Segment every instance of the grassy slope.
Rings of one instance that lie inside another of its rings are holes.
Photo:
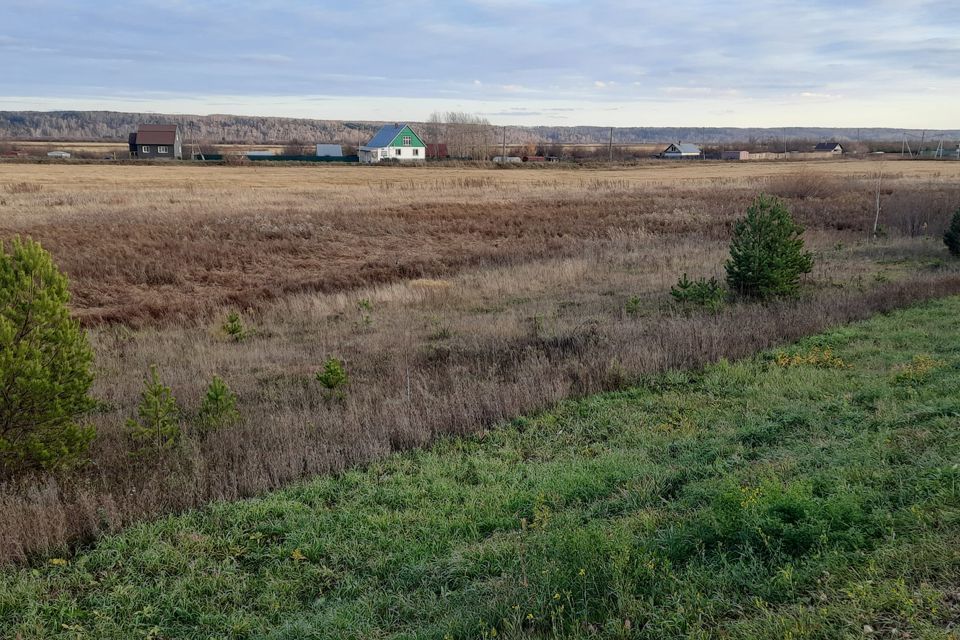
[[[956,331],[960,300],[955,297],[805,340],[791,351],[811,358],[784,366],[769,353],[741,363],[717,365],[700,374],[669,374],[640,389],[567,403],[548,414],[517,421],[484,437],[443,442],[430,450],[399,455],[369,469],[318,480],[259,499],[222,505],[130,529],[75,557],[0,575],[0,628],[4,637],[231,637],[314,638],[510,637],[533,630],[545,636],[664,637],[860,637],[868,624],[878,637],[893,637],[895,628],[918,637],[948,637],[960,618],[960,339]],[[843,364],[820,357],[816,347],[830,347]]]

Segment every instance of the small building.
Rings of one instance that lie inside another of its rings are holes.
[[[521,164],[523,161],[522,157],[518,156],[496,156],[491,160],[495,163],[502,164]]]
[[[740,151],[732,150],[727,151],[721,151],[721,160],[735,160],[739,161],[744,160],[748,160],[752,157],[749,151],[739,150]]]
[[[446,159],[450,157],[446,143],[427,143],[426,150],[427,158],[432,159]]]
[[[662,158],[675,159],[693,159],[702,157],[702,151],[700,147],[696,145],[688,143],[683,143],[679,142],[669,145],[661,154]]]
[[[49,158],[63,159],[67,159],[71,157],[71,153],[64,151],[57,150],[55,151],[51,151],[46,154]]]
[[[813,152],[825,153],[829,153],[837,155],[842,155],[844,152],[842,145],[837,142],[821,142],[816,145]]]
[[[343,157],[343,153],[341,145],[337,144],[316,144],[316,157]]]
[[[130,134],[129,144],[132,157],[143,159],[182,159],[182,140],[179,125],[156,125],[140,124],[136,133]]]
[[[523,163],[532,162],[546,162],[546,156],[524,156],[521,158]]]
[[[408,125],[401,123],[384,125],[370,141],[359,149],[359,162],[368,164],[386,161],[423,161],[426,157],[426,146],[421,139]]]

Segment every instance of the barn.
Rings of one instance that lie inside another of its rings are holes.
[[[359,162],[364,163],[376,163],[387,160],[398,161],[423,161],[426,157],[426,146],[419,136],[406,124],[400,123],[396,123],[383,126],[366,145],[359,147]]]
[[[143,159],[182,159],[182,140],[178,125],[158,125],[140,124],[136,133],[130,134],[129,141],[130,150],[132,157]]]
[[[669,145],[661,154],[662,158],[675,159],[693,159],[702,157],[702,151],[700,147],[696,145],[688,143],[677,142]]]

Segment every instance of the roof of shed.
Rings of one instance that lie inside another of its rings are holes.
[[[836,142],[821,142],[816,145],[815,150],[832,150],[839,146],[843,146]]]
[[[336,157],[342,157],[343,155],[341,144],[328,144],[320,143],[316,145],[317,151],[317,156]]]
[[[176,136],[178,129],[178,125],[152,125],[142,124],[138,126],[137,137],[136,144],[175,144]]]

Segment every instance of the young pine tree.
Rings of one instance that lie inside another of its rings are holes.
[[[950,225],[944,235],[944,242],[947,247],[950,254],[956,257],[960,257],[960,208],[953,215]]]
[[[800,277],[813,269],[813,255],[805,250],[802,237],[803,229],[792,218],[785,204],[780,199],[760,194],[748,209],[746,217],[736,222],[730,249],[730,257],[726,264],[727,282],[733,292],[748,298],[763,299],[794,296],[799,292]]]
[[[127,428],[132,438],[145,449],[152,446],[158,451],[172,447],[178,440],[181,432],[179,410],[170,388],[162,383],[159,377],[156,365],[151,365],[149,377],[144,381],[145,386],[138,411],[138,419],[128,419]]]
[[[198,419],[199,426],[202,431],[210,431],[233,425],[238,421],[240,416],[236,406],[236,397],[221,377],[215,375],[208,387],[200,408]]]
[[[8,253],[5,244],[0,243],[0,399],[0,467],[19,469],[27,467],[55,468],[69,465],[80,460],[95,434],[93,428],[80,424],[80,420],[94,405],[88,394],[93,380],[91,369],[93,355],[86,336],[76,321],[70,318],[68,307],[69,298],[67,278],[56,268],[50,255],[35,241],[14,237]]]

